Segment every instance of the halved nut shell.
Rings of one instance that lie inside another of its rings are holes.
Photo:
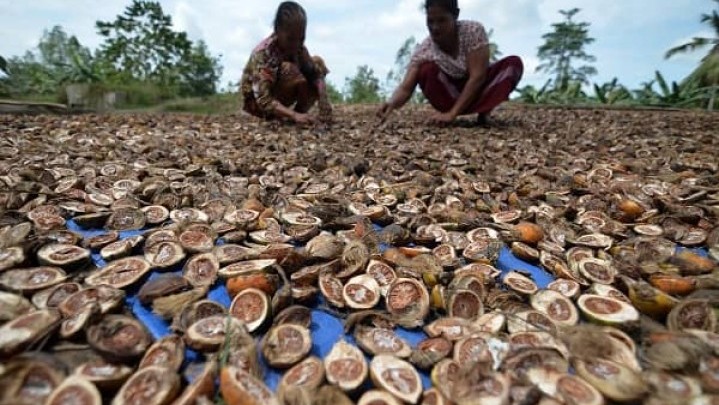
[[[526,374],[530,382],[541,390],[544,394],[557,399],[566,403],[581,405],[604,405],[604,400],[602,394],[591,385],[580,378],[568,374],[560,373],[549,368],[538,367],[528,371]]]
[[[0,273],[0,286],[4,287],[9,290],[21,292],[25,293],[29,293],[51,287],[63,282],[68,277],[64,271],[58,267],[43,266],[33,268],[8,270],[4,272]]]
[[[624,402],[637,400],[645,395],[648,391],[648,387],[639,374],[620,364],[604,359],[595,358],[593,359],[575,360],[573,364],[577,374],[608,398],[615,401]]]
[[[160,242],[148,247],[146,245],[144,255],[146,259],[154,269],[161,270],[168,270],[172,267],[178,264],[185,258],[186,254],[180,244],[173,242]]]
[[[397,399],[391,394],[385,391],[375,389],[367,391],[362,395],[356,405],[400,405],[403,403]]]
[[[42,265],[60,267],[64,269],[75,269],[83,266],[89,262],[91,254],[89,250],[75,245],[59,243],[54,243],[43,246],[37,253],[38,260]]]
[[[45,403],[47,405],[102,405],[102,398],[96,386],[81,376],[75,375],[67,378],[55,389]]]
[[[180,390],[180,379],[178,374],[172,372],[168,372],[166,368],[153,366],[141,369],[134,374],[126,381],[113,400],[111,405],[126,405],[130,404],[141,405],[166,405],[171,403],[177,396]]]
[[[290,387],[302,387],[311,390],[318,388],[323,382],[325,378],[325,372],[324,365],[321,359],[315,356],[311,356],[306,358],[289,369],[284,373],[279,383],[279,392]]]
[[[129,208],[121,208],[116,210],[107,220],[105,225],[108,229],[121,231],[132,230],[137,230],[141,229],[145,226],[146,222],[145,214],[140,210],[127,207]]]
[[[130,255],[144,240],[144,237],[140,235],[135,235],[109,244],[101,249],[100,252],[101,257],[106,261]]]
[[[135,359],[143,355],[153,340],[144,326],[138,321],[132,318],[121,315],[107,315],[97,324],[90,326],[87,330],[87,341],[93,348],[105,357],[111,360],[117,360],[122,361]]]
[[[0,272],[14,267],[24,262],[26,258],[24,251],[21,247],[7,247],[0,249]]]
[[[235,329],[240,330],[246,327],[242,322],[234,318],[223,315],[212,315],[214,316],[204,317],[191,324],[185,332],[184,339],[188,346],[196,350],[206,352],[216,351],[226,340],[226,335],[236,333]]]
[[[252,260],[237,262],[225,267],[219,269],[219,275],[226,279],[241,275],[249,274],[254,272],[263,271],[277,264],[277,259],[255,259],[257,260]]]
[[[556,279],[547,285],[547,289],[556,291],[560,293],[568,298],[575,298],[581,292],[581,288],[580,284],[573,280],[565,279]]]
[[[372,308],[379,303],[381,294],[380,291],[380,287],[376,280],[371,276],[366,274],[356,276],[347,281],[343,287],[342,294],[344,301],[348,307],[356,309],[368,309]]]
[[[696,330],[701,330],[711,332],[716,331],[717,327],[717,315],[715,309],[711,306],[707,300],[693,299],[688,299],[682,301],[671,310],[667,317],[667,325],[671,331],[682,331],[687,329]]]
[[[0,326],[0,357],[7,357],[18,353],[45,336],[55,329],[59,324],[61,318],[59,313],[55,310],[50,309],[46,309],[28,313],[17,318]]]
[[[181,245],[187,252],[194,253],[206,253],[212,251],[214,244],[214,240],[212,236],[201,230],[188,229],[179,234],[179,241]]]
[[[144,355],[138,366],[139,369],[152,366],[162,367],[167,369],[172,372],[178,372],[184,360],[185,350],[185,345],[182,339],[177,335],[172,334],[162,338],[151,345]]]
[[[218,372],[218,365],[216,360],[208,360],[205,364],[200,374],[195,377],[191,384],[186,387],[181,396],[174,401],[172,405],[203,405],[204,403],[200,402],[201,398],[212,398],[215,391],[215,382]]]
[[[214,253],[205,253],[192,256],[186,263],[183,269],[183,277],[194,287],[210,287],[216,282],[218,275],[220,264]]]
[[[2,291],[0,291],[0,323],[11,321],[20,316],[28,313],[37,309],[44,309],[46,306],[35,306],[26,298],[20,295]]]
[[[325,372],[326,377],[329,383],[337,386],[344,391],[348,392],[356,389],[362,385],[366,378],[368,373],[368,368],[363,353],[356,347],[351,345],[343,340],[336,342],[324,360]]]
[[[309,354],[312,347],[312,341],[309,330],[304,326],[293,324],[283,324],[272,327],[262,340],[262,353],[265,359],[270,366],[283,369],[288,368],[298,363]]]
[[[100,359],[87,362],[79,366],[74,370],[74,374],[78,375],[91,382],[99,388],[103,390],[114,390],[120,387],[130,376],[134,370],[128,366],[109,362]]]
[[[593,258],[586,258],[579,261],[577,265],[580,274],[586,279],[593,283],[606,284],[613,284],[617,271],[611,264],[604,260]]]
[[[410,346],[405,340],[401,338],[391,329],[375,327],[371,327],[359,325],[355,328],[354,337],[359,347],[369,354],[373,355],[384,354],[389,354],[401,358],[406,358],[411,354],[412,350]]]
[[[159,205],[152,205],[141,208],[141,212],[143,212],[147,223],[151,225],[157,225],[162,223],[166,221],[169,217],[170,213],[168,209],[163,206]]]
[[[233,366],[222,368],[220,379],[220,390],[224,400],[227,405],[280,405],[278,400],[272,391],[260,380],[241,369]]]
[[[271,308],[270,301],[266,293],[260,290],[254,288],[250,288],[242,291],[235,296],[229,308],[229,314],[245,323],[249,331],[253,332],[259,328],[270,318]]]
[[[102,311],[98,304],[93,302],[85,306],[76,313],[64,319],[60,327],[59,334],[62,338],[67,339],[75,335],[86,328],[89,323],[94,321]]]
[[[566,326],[571,326],[577,324],[579,320],[579,315],[577,310],[572,301],[567,298],[563,295],[555,291],[546,289],[536,292],[531,298],[531,304],[534,309],[543,313],[549,317],[555,324]]]
[[[146,305],[151,303],[156,299],[187,291],[192,287],[188,280],[181,276],[176,274],[162,274],[145,282],[138,292],[137,296],[141,303]]]
[[[323,272],[319,277],[318,284],[321,292],[325,299],[332,305],[339,308],[343,308],[346,304],[344,298],[343,291],[344,287],[341,281],[330,272]]]
[[[503,283],[513,290],[521,294],[527,295],[531,295],[538,291],[538,288],[535,282],[528,277],[516,271],[513,271],[506,274],[503,278]]]
[[[589,294],[585,294],[580,296],[577,302],[578,307],[586,317],[596,323],[620,327],[629,324],[638,322],[640,317],[639,313],[632,305],[616,299]]]
[[[149,272],[151,268],[151,264],[143,258],[139,256],[129,257],[116,260],[109,263],[85,279],[85,283],[91,286],[96,286],[105,285],[113,288],[120,289],[136,283],[138,281]]]
[[[254,249],[232,243],[227,243],[222,245],[214,247],[214,254],[219,262],[220,265],[225,265],[246,260],[255,255],[258,252]]]
[[[99,304],[102,313],[106,313],[120,305],[125,297],[125,291],[104,285],[100,285],[96,287],[90,287],[79,291],[69,296],[57,306],[63,316],[70,316],[76,313],[87,304],[95,302]]]
[[[449,291],[447,302],[445,306],[448,314],[451,317],[457,317],[469,320],[475,320],[484,314],[484,308],[482,300],[476,292],[468,289],[457,289]]]
[[[406,327],[417,327],[421,325],[428,314],[429,308],[429,294],[425,286],[418,280],[407,278],[399,278],[392,283],[389,287],[385,298],[387,311],[398,319],[399,324]]]

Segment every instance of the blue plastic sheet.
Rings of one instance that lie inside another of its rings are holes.
[[[325,357],[337,341],[342,338],[349,342],[354,344],[354,337],[350,334],[345,335],[342,320],[333,315],[314,307],[312,311],[312,322],[310,328],[313,344],[311,353],[321,358]],[[127,289],[126,304],[140,321],[144,324],[156,340],[171,333],[168,322],[154,314],[151,307],[143,305],[138,299],[137,294],[139,287]],[[539,267],[520,260],[513,256],[509,249],[505,248],[501,251],[496,267],[501,270],[503,275],[512,270],[520,270],[530,273],[533,279],[540,288],[545,288],[553,279],[551,275]],[[226,307],[230,306],[231,300],[222,281],[218,281],[208,293],[208,299],[215,301]],[[427,338],[426,334],[420,330],[409,330],[402,328],[397,328],[396,333],[414,347],[421,341]],[[271,389],[275,390],[282,376],[282,372],[269,367],[261,357],[260,362],[264,370],[265,382]],[[104,230],[87,230],[80,227],[70,219],[67,226],[69,230],[73,231],[85,237],[106,233]],[[185,366],[191,363],[203,361],[203,354],[187,349],[185,356]],[[431,388],[431,383],[428,373],[420,372],[424,389]],[[97,252],[93,252],[92,258],[98,267],[104,266],[105,262]],[[127,231],[119,233],[122,239],[142,233],[144,231]],[[148,281],[168,272],[152,272]],[[181,275],[181,265],[173,272]],[[383,250],[388,247],[382,246]]]

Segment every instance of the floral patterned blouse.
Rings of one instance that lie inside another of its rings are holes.
[[[273,112],[275,97],[273,93],[273,87],[279,81],[283,62],[290,62],[298,64],[304,75],[310,78],[316,76],[314,64],[307,49],[304,45],[297,56],[288,60],[284,59],[278,46],[276,36],[273,34],[261,42],[253,51],[243,72],[240,88],[244,100],[245,110],[258,115],[267,115]]]
[[[468,75],[466,58],[470,52],[481,48],[488,45],[488,38],[485,29],[481,23],[472,21],[458,21],[459,48],[459,52],[456,58],[444,53],[434,42],[430,37],[426,38],[416,49],[411,59],[410,66],[420,65],[426,62],[433,62],[437,64],[444,73],[453,78],[460,79],[464,78]]]

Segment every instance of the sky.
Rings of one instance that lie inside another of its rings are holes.
[[[597,58],[598,75],[591,80],[601,83],[617,78],[632,89],[653,78],[656,69],[670,80],[681,80],[695,67],[704,53],[698,52],[665,60],[663,56],[667,49],[697,36],[712,36],[711,30],[699,23],[700,13],[710,12],[715,3],[708,0],[459,0],[460,18],[479,21],[494,32],[493,37],[503,55],[519,55],[525,63],[524,84],[540,86],[550,77],[534,70],[539,63],[536,54],[544,33],[551,31],[551,24],[562,19],[559,10],[576,7],[582,10],[574,19],[591,23],[590,34],[596,40],[586,50]],[[427,35],[421,0],[300,0],[308,15],[306,45],[312,54],[322,55],[330,70],[329,81],[341,89],[346,77],[354,75],[359,65],[369,65],[382,80],[393,66],[396,52],[410,35],[422,41]],[[213,54],[220,55],[224,70],[221,87],[238,81],[252,48],[272,31],[272,22],[279,0],[160,0],[163,9],[170,14],[177,29],[186,31],[193,40],[204,39]],[[35,47],[44,30],[60,24],[70,34],[77,36],[82,44],[94,49],[102,42],[95,29],[95,20],[111,21],[129,5],[131,0],[0,0],[0,54],[6,57],[21,54]]]

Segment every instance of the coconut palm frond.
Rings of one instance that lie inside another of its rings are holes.
[[[695,37],[689,42],[675,47],[668,50],[665,54],[665,58],[668,59],[672,57],[677,54],[683,53],[687,53],[695,51],[709,45],[713,45],[718,40],[714,39],[701,37]]]

